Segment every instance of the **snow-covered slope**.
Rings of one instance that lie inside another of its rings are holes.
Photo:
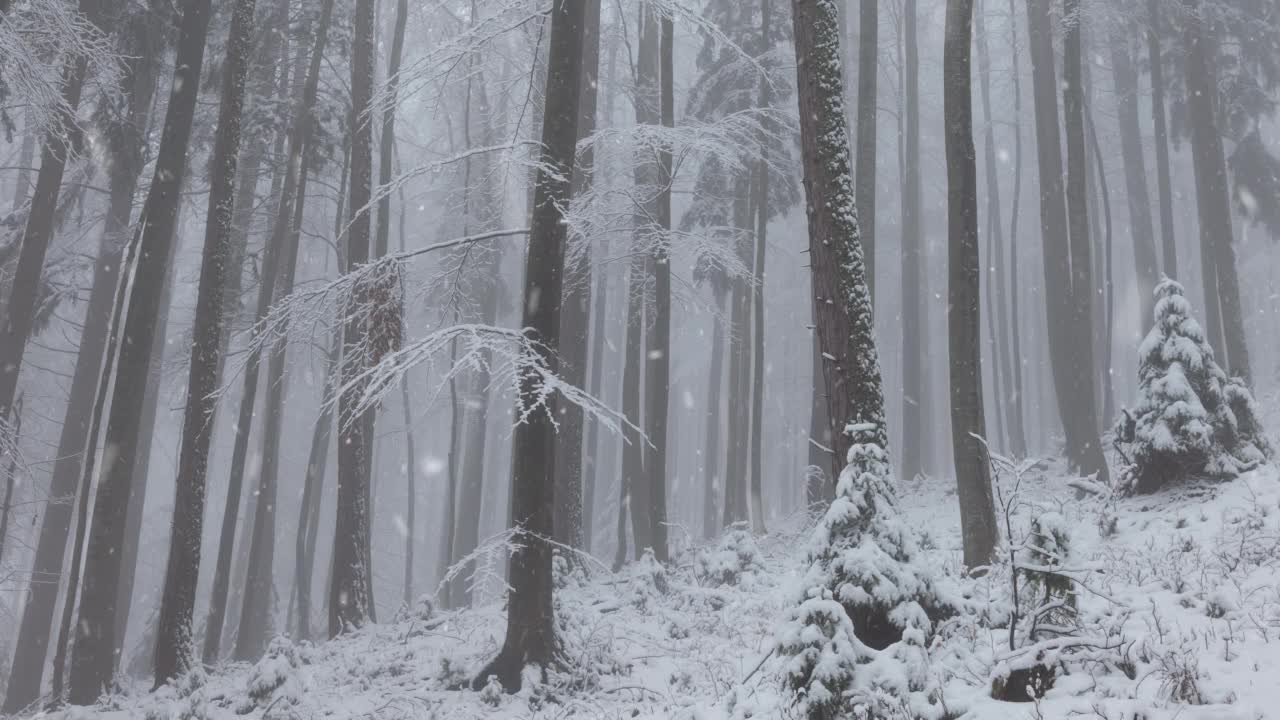
[[[712,547],[687,551],[664,573],[653,563],[638,562],[617,576],[596,564],[564,578],[557,596],[562,619],[563,667],[541,682],[527,682],[519,695],[461,688],[502,642],[505,612],[496,604],[460,613],[413,613],[313,648],[277,640],[267,658],[255,665],[229,665],[150,694],[145,686],[71,713],[75,717],[124,718],[573,718],[794,718],[781,677],[785,659],[774,652],[776,630],[785,609],[795,602],[809,526],[800,517],[754,541],[741,532]],[[1037,507],[1058,513],[1073,536],[1072,566],[1086,589],[1079,593],[1081,633],[1115,645],[1104,652],[1065,656],[1067,672],[1039,703],[1005,703],[990,699],[991,679],[1011,664],[1007,630],[960,617],[941,633],[929,651],[930,673],[944,692],[927,716],[978,718],[1102,718],[1106,720],[1280,718],[1280,482],[1270,466],[1225,484],[1185,486],[1159,495],[1124,499],[1110,507],[1096,497],[1078,498],[1058,469],[1036,470],[1023,477],[1012,524],[1020,534]],[[956,502],[949,481],[925,480],[900,487],[901,509],[923,535],[924,560],[938,573],[952,572],[960,559]],[[960,585],[977,605],[990,604],[992,618],[1007,612],[1007,573],[997,570],[981,580],[965,580]],[[1002,497],[1009,498],[1011,478],[1002,479]]]

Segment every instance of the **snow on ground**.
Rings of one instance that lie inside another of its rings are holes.
[[[781,683],[783,659],[773,654],[775,628],[785,607],[793,602],[809,527],[801,517],[753,542],[744,532],[710,547],[688,550],[662,576],[653,563],[635,563],[617,576],[593,564],[586,575],[569,575],[558,593],[565,663],[545,684],[530,683],[518,694],[458,689],[500,646],[506,616],[499,603],[460,613],[411,614],[319,646],[296,646],[280,638],[258,665],[230,665],[148,695],[145,686],[68,713],[68,719],[183,718],[442,718],[675,718],[681,720],[794,717]],[[1060,467],[1042,466],[1023,477],[1015,527],[1025,527],[1030,507],[1047,507],[1064,517],[1075,544],[1071,562],[1083,571],[1089,591],[1080,593],[1081,623],[1115,641],[1123,664],[1068,662],[1069,673],[1039,703],[1004,703],[990,699],[991,677],[1007,649],[1007,629],[971,628],[950,633],[929,652],[945,694],[936,715],[979,720],[1097,718],[1108,720],[1250,720],[1280,717],[1280,480],[1269,466],[1225,484],[1189,485],[1160,495],[1123,499],[1109,509],[1096,497],[1077,498]],[[951,481],[921,480],[900,487],[900,507],[924,538],[925,560],[940,572],[953,571],[959,560],[958,512]],[[965,581],[978,601],[1004,597],[1008,573],[993,572],[987,579]],[[1008,499],[1011,479],[1005,477],[1001,493]],[[1116,522],[1098,522],[1107,510]]]

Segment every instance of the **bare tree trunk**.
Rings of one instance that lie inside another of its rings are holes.
[[[1185,70],[1192,152],[1196,178],[1197,204],[1200,221],[1200,237],[1205,276],[1206,308],[1212,338],[1213,316],[1220,300],[1221,323],[1224,346],[1215,346],[1215,350],[1225,350],[1223,363],[1231,374],[1251,383],[1251,371],[1245,334],[1233,244],[1234,239],[1222,138],[1217,129],[1214,110],[1217,93],[1217,83],[1209,55],[1210,44],[1205,28],[1200,0],[1184,0]],[[1216,269],[1216,283],[1210,280],[1211,268]]]
[[[878,7],[881,0],[861,0],[859,27],[859,52],[857,76],[858,84],[856,171],[856,201],[859,212],[859,222],[868,289],[873,307],[875,303],[876,261],[875,227],[876,207],[877,125],[878,25]]]
[[[1101,215],[1104,221],[1102,255],[1098,265],[1104,265],[1104,276],[1101,289],[1105,298],[1099,371],[1102,381],[1102,414],[1103,430],[1110,422],[1110,418],[1114,417],[1114,384],[1111,363],[1114,335],[1113,223],[1110,199],[1101,146],[1090,114],[1088,118],[1088,130],[1095,160],[1098,196],[1101,202]]]
[[[1093,314],[1095,287],[1092,270],[1092,248],[1088,207],[1088,167],[1085,134],[1085,119],[1081,21],[1079,0],[1064,0],[1063,70],[1062,74],[1063,110],[1067,164],[1066,197],[1070,255],[1070,302],[1068,306],[1073,334],[1072,351],[1064,359],[1072,365],[1076,380],[1071,398],[1078,417],[1081,458],[1097,455],[1097,462],[1086,462],[1086,472],[1094,471],[1096,466],[1105,467],[1098,438],[1097,393],[1095,355],[1098,339]]]
[[[992,280],[987,292],[990,334],[994,336],[993,353],[998,358],[999,378],[993,389],[997,402],[995,417],[1003,420],[1009,451],[1016,457],[1025,457],[1027,450],[1024,427],[1019,416],[1013,379],[1013,366],[1022,359],[1011,353],[1010,335],[1011,328],[1008,315],[1008,297],[1005,286],[1006,278],[1010,273],[1005,264],[1003,222],[994,128],[996,122],[992,112],[990,86],[991,64],[985,13],[978,10],[975,31],[979,63],[978,73],[985,124],[984,137],[984,160],[987,190],[987,216],[988,252],[991,271],[987,274]]]
[[[1050,13],[1051,0],[1033,0],[1028,6],[1029,41],[1032,59],[1037,145],[1039,161],[1041,233],[1043,241],[1044,282],[1052,373],[1066,440],[1066,454],[1071,466],[1087,473],[1098,473],[1099,479],[1106,480],[1108,472],[1097,433],[1096,404],[1092,374],[1093,355],[1088,309],[1091,300],[1076,298],[1075,287],[1079,285],[1083,293],[1090,293],[1087,244],[1079,249],[1067,233],[1068,215],[1065,204],[1057,100],[1058,83],[1055,72]],[[1088,220],[1074,212],[1076,226]],[[1078,90],[1078,52],[1075,76]],[[1064,83],[1071,88],[1069,74]]]
[[[584,550],[590,552],[594,544],[596,495],[601,474],[609,471],[598,459],[599,443],[599,421],[590,418],[586,436],[583,467],[586,474],[583,503],[584,507],[583,524]],[[609,273],[607,268],[598,273],[592,317],[589,389],[592,396],[599,398],[603,392],[603,374],[605,362],[605,321],[608,309]],[[602,255],[608,256],[608,239],[606,235]]]
[[[364,369],[366,329],[353,310],[369,300],[357,291],[344,311],[342,384],[349,387],[339,395],[338,494],[333,556],[333,576],[329,591],[329,635],[334,637],[351,627],[359,627],[368,621],[370,603],[368,575],[369,469],[369,458],[373,450],[372,423],[374,413],[368,410],[357,416],[352,412],[364,389],[364,384],[349,386]],[[355,268],[368,260],[370,248],[370,215],[367,207],[371,195],[372,173],[372,127],[365,111],[372,107],[374,1],[356,0],[351,52],[352,124],[352,146],[350,200],[352,218],[348,243],[348,267]]]
[[[555,539],[562,544],[579,549],[584,548],[584,522],[591,510],[583,502],[584,414],[582,408],[571,403],[562,409],[557,444]],[[562,354],[562,376],[571,386],[582,387],[586,385],[591,312],[593,231],[588,227],[586,236],[579,239],[581,246],[578,252],[570,254],[564,282],[565,292],[561,320]],[[578,141],[589,137],[595,130],[597,118],[600,6],[599,0],[587,0],[582,82],[578,124]],[[591,188],[594,169],[594,147],[587,146],[573,173],[573,196],[578,197]]]
[[[227,494],[219,539],[219,547],[208,614],[202,660],[207,666],[215,663],[219,658],[232,575],[232,562],[236,541],[236,535],[250,435],[255,415],[256,395],[261,363],[261,353],[251,352],[246,361],[240,404],[237,419]],[[273,235],[264,241],[259,290],[255,313],[255,327],[265,317],[269,308],[280,261],[280,244]],[[291,85],[296,85],[305,59],[303,43],[299,42],[295,59],[291,84],[282,59],[278,80],[278,94],[282,101],[292,97]],[[278,171],[271,184],[270,196],[282,204],[280,198],[283,179]],[[280,133],[275,142],[276,157],[284,154],[286,133]],[[256,508],[256,494],[248,497],[248,508]],[[283,55],[287,57],[288,49],[286,44]],[[304,19],[304,29],[311,24]],[[235,575],[240,576],[239,564]],[[239,543],[243,551],[245,542]]]
[[[120,573],[119,548],[122,542],[139,432],[139,420],[163,282],[157,282],[164,274],[172,248],[186,161],[211,10],[211,0],[188,0],[183,7],[173,84],[161,142],[157,154],[155,175],[143,210],[137,276],[143,280],[132,285],[123,332],[129,342],[123,344],[113,388],[111,410],[106,432],[106,446],[112,450],[104,460],[95,502],[84,581],[84,602],[81,607],[71,668],[71,701],[78,704],[92,703],[112,678],[115,605]]]
[[[860,442],[872,442],[888,448],[879,362],[875,345],[870,294],[866,283],[855,201],[850,190],[853,181],[847,135],[845,131],[837,21],[833,4],[814,0],[793,0],[800,122],[815,314],[828,394],[828,405],[833,424],[858,427]],[[838,458],[845,459],[854,437],[842,432],[833,440]]]
[[[1165,101],[1165,87],[1160,42],[1161,23],[1160,0],[1147,0],[1148,17],[1147,38],[1149,67],[1151,73],[1152,101],[1158,190],[1163,258],[1162,271],[1171,278],[1178,278],[1178,270],[1173,212],[1168,134]]]
[[[668,425],[669,421],[671,332],[671,191],[673,164],[671,148],[665,145],[658,151],[657,168],[659,188],[656,204],[657,235],[650,260],[654,283],[655,313],[646,342],[645,365],[645,424],[652,447],[646,451],[650,532],[655,558],[662,563],[668,562],[667,489],[667,465],[670,451]],[[645,14],[647,24],[657,24],[655,31],[659,35],[658,70],[658,99],[659,121],[667,128],[674,128],[673,64],[674,40],[672,19],[664,16],[660,21],[650,5]]]
[[[161,603],[154,676],[157,688],[184,671],[192,658],[193,633],[192,622],[200,563],[207,465],[216,409],[214,394],[217,386],[225,306],[225,286],[230,272],[232,223],[244,93],[249,61],[256,0],[239,0],[235,3],[228,43],[213,156],[205,242],[202,257],[185,412],[168,561]]]
[[[1023,428],[1026,418],[1024,413],[1023,370],[1024,360],[1022,351],[1019,303],[1019,282],[1021,274],[1018,259],[1018,230],[1022,183],[1023,160],[1021,83],[1015,0],[1009,0],[1010,53],[1012,70],[1011,74],[1013,90],[1014,174],[1013,193],[1009,235],[1010,255],[1010,287],[1009,300],[1010,316],[1009,320],[1012,364],[1012,393],[1009,399],[1011,422]],[[1023,452],[1027,451],[1025,430],[1022,434]]]
[[[706,436],[703,456],[704,470],[703,538],[713,539],[721,528],[717,512],[717,493],[724,484],[720,471],[721,444],[720,437],[723,420],[721,412],[725,346],[724,318],[726,302],[724,289],[713,285],[712,291],[716,304],[716,312],[713,318],[713,330],[708,381],[708,399],[706,409]]]
[[[1133,243],[1139,318],[1138,327],[1144,332],[1153,324],[1154,289],[1160,274],[1159,261],[1155,245],[1154,230],[1138,111],[1139,99],[1138,75],[1134,65],[1129,32],[1132,27],[1122,27],[1113,33],[1110,40],[1121,150],[1124,163],[1126,193],[1129,215],[1130,234]]]
[[[551,25],[542,138],[542,165],[535,182],[535,197],[527,263],[522,326],[539,342],[539,361],[556,370],[566,228],[560,208],[568,207],[578,118],[586,0],[555,0],[551,10]],[[559,400],[553,395],[545,412],[536,412],[513,430],[512,527],[518,546],[511,557],[507,631],[502,650],[476,677],[474,686],[483,686],[492,674],[511,692],[520,688],[524,669],[531,665],[546,669],[553,661],[556,650],[556,627],[553,604],[552,551],[546,539],[553,532],[555,447],[552,417]],[[527,407],[538,401],[540,379],[532,369],[523,369],[519,391]]]
[[[263,453],[249,553],[249,566],[244,588],[243,605],[233,656],[239,660],[256,660],[265,649],[270,630],[274,572],[275,516],[277,500],[280,446],[287,388],[286,374],[287,348],[285,327],[272,345],[268,363],[266,415],[263,431]],[[312,151],[313,113],[333,5],[331,0],[322,4],[301,97],[290,129],[289,150],[281,198],[270,241],[280,252],[272,294],[277,302],[293,291],[308,178],[308,158]]]
[[[747,456],[750,451],[749,421],[750,405],[750,358],[747,353],[750,329],[748,322],[750,310],[750,298],[747,278],[735,277],[730,280],[729,369],[728,424],[726,447],[725,498],[723,512],[723,527],[749,520],[747,492],[749,466]],[[750,267],[752,262],[747,236],[751,229],[753,218],[750,205],[750,182],[746,179],[738,179],[733,184],[733,226],[738,234],[732,241],[743,267]]]
[[[904,59],[904,113],[901,263],[903,353],[902,357],[903,411],[902,451],[899,456],[902,478],[913,479],[925,472],[924,453],[921,438],[924,433],[922,408],[926,393],[924,344],[928,331],[926,307],[922,302],[924,295],[921,210],[919,79],[919,49],[917,31],[917,0],[905,0],[903,7]]]
[[[142,411],[139,420],[140,430],[134,469],[135,482],[129,494],[124,540],[121,549],[121,570],[116,602],[114,656],[118,665],[125,647],[128,624],[133,602],[133,593],[145,511],[152,448],[160,399],[167,324],[171,308],[174,277],[173,260],[172,256],[162,281],[163,287],[147,372],[147,389],[144,395]],[[175,256],[182,251],[179,244]]]
[[[622,413],[636,428],[643,427],[641,412],[641,379],[643,360],[643,337],[645,321],[645,258],[638,252],[631,259],[628,284],[628,300],[624,354]],[[648,533],[651,526],[648,518],[647,485],[644,469],[646,449],[642,435],[629,427],[623,430],[623,473],[619,507],[619,515],[630,515],[637,558],[644,549],[651,546],[651,539]],[[625,557],[625,550],[620,550],[620,557]],[[619,547],[624,548],[626,543],[620,543]],[[620,518],[620,524],[626,523]]]
[[[978,228],[976,158],[973,136],[970,47],[971,43],[974,0],[948,0],[944,49],[944,103],[948,181],[949,268],[948,299],[950,310],[948,314],[952,440],[960,509],[965,566],[973,569],[988,564],[998,539],[987,452],[981,439],[986,436],[982,386],[980,328],[981,269]]]
[[[753,353],[751,395],[752,401],[750,434],[751,454],[750,477],[750,513],[753,531],[758,534],[766,533],[762,484],[762,445],[764,378],[764,295],[767,231],[769,216],[769,170],[767,156],[767,131],[761,135],[760,158],[756,171],[755,190],[756,226],[754,235],[753,294]],[[761,0],[761,40],[765,53],[773,49],[770,34],[770,0]],[[760,84],[759,106],[767,111],[772,103],[770,82],[762,76]]]

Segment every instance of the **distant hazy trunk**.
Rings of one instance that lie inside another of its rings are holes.
[[[1140,97],[1137,72],[1134,65],[1128,26],[1113,32],[1108,41],[1110,45],[1120,139],[1124,168],[1130,232],[1133,243],[1139,318],[1137,326],[1144,334],[1153,323],[1154,287],[1160,276],[1159,260],[1157,256],[1138,108]]]
[[[879,0],[861,0],[859,27],[858,64],[857,75],[858,85],[856,139],[856,187],[855,198],[859,214],[859,222],[868,289],[873,306],[875,302],[876,272],[876,245],[875,241],[877,145],[877,101]]]
[[[1185,76],[1188,93],[1188,110],[1200,226],[1200,240],[1205,273],[1206,313],[1210,317],[1209,328],[1213,327],[1213,316],[1220,302],[1222,346],[1215,346],[1216,351],[1226,350],[1220,361],[1231,374],[1251,383],[1251,371],[1245,334],[1236,266],[1228,182],[1222,139],[1218,131],[1214,113],[1218,84],[1208,53],[1211,47],[1202,18],[1199,0],[1185,0],[1186,16],[1184,20]],[[1216,272],[1216,283],[1210,280],[1212,267]]]
[[[924,458],[922,404],[925,400],[925,373],[924,336],[927,331],[926,306],[922,302],[923,288],[921,206],[919,84],[919,56],[916,0],[905,0],[903,10],[904,54],[904,111],[901,262],[903,410],[902,450],[898,455],[901,476],[906,479],[914,479],[925,471]]]
[[[1171,278],[1178,278],[1178,270],[1174,224],[1169,153],[1169,143],[1165,103],[1165,86],[1160,41],[1161,23],[1160,0],[1147,0],[1147,29],[1148,63],[1151,75],[1152,107],[1161,229],[1163,260],[1162,271]]]

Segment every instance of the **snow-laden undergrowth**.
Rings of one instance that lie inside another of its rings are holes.
[[[1055,643],[1043,628],[1029,628],[1025,608],[1010,648],[1010,571],[1006,562],[976,581],[956,577],[960,556],[957,504],[950,481],[926,480],[898,487],[898,508],[917,548],[916,568],[958,589],[968,608],[944,621],[913,661],[930,688],[940,688],[936,703],[913,707],[928,717],[1137,720],[1260,719],[1280,716],[1280,478],[1269,465],[1226,483],[1185,485],[1151,496],[1111,499],[1079,492],[1063,469],[1045,463],[1023,466],[1008,520],[1016,538],[1053,538],[1016,557],[1024,570],[1054,563],[1078,582],[1070,614],[1055,609],[1052,626],[1070,626],[1073,637],[1099,641],[1100,647]],[[693,720],[801,717],[785,682],[790,658],[776,651],[809,569],[804,555],[815,530],[811,521],[797,516],[760,539],[736,529],[709,546],[687,550],[666,568],[644,560],[615,575],[594,564],[560,575],[558,592],[563,664],[544,684],[528,683],[520,694],[459,689],[500,647],[506,615],[499,603],[457,613],[433,613],[425,607],[320,646],[277,640],[258,664],[232,664],[194,675],[152,694],[145,683],[66,715],[77,718],[442,718],[670,718]],[[993,684],[1036,658],[1054,668],[1054,686],[1036,702],[1003,702],[991,698]],[[1023,571],[1020,589],[1031,596],[1043,590]],[[1000,498],[1011,498],[1013,477],[1003,473]]]

